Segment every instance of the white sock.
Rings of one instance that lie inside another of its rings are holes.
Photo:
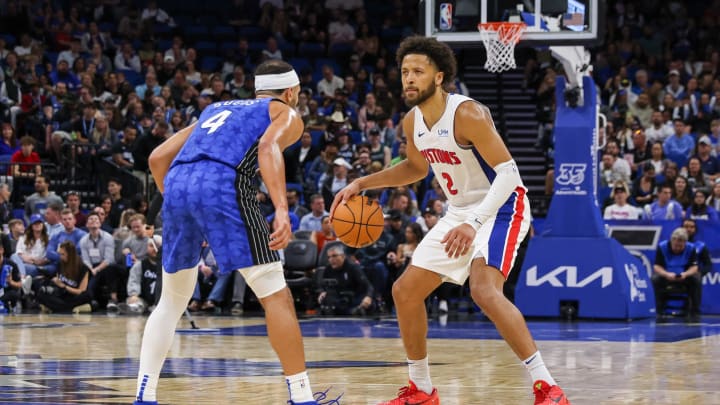
[[[539,351],[537,351],[532,355],[523,361],[523,363],[530,374],[531,378],[533,382],[540,380],[544,381],[551,386],[556,385],[555,381],[550,374],[545,364]]]
[[[308,376],[306,371],[289,376],[286,376],[286,381],[288,388],[290,399],[291,401],[299,403],[313,401],[314,399]]]
[[[140,375],[138,377],[137,385],[138,387],[138,391],[136,399],[142,401],[156,401],[156,390],[159,377],[159,374],[148,375],[148,374]]]
[[[173,274],[163,272],[161,297],[156,308],[149,317],[145,327],[140,357],[137,385],[137,400],[146,401],[156,401],[156,393],[159,375],[168,351],[172,343],[176,326],[186,307],[189,300],[192,296],[197,279],[198,267],[190,269],[181,270]]]
[[[419,390],[428,394],[432,394],[433,388],[429,372],[428,358],[427,355],[424,359],[414,360],[407,359],[409,370],[409,378],[416,386]]]

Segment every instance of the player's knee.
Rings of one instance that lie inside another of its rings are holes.
[[[473,282],[470,286],[471,292],[471,296],[473,300],[476,304],[482,308],[489,306],[499,297],[498,292],[494,285],[489,283]]]
[[[267,264],[255,266],[240,270],[248,285],[259,299],[265,298],[287,287],[281,262],[275,262]]]
[[[392,288],[392,294],[395,305],[401,306],[404,304],[410,303],[413,301],[412,286],[403,285],[405,284],[401,278],[393,283]]]

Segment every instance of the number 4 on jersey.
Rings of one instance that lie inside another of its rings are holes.
[[[232,111],[228,110],[223,110],[208,119],[202,123],[201,128],[205,129],[206,128],[211,128],[206,134],[211,134],[217,130],[221,126],[225,123],[226,119],[231,115]]]

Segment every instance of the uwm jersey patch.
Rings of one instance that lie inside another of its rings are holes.
[[[419,108],[414,108],[414,141],[417,148],[430,165],[446,195],[451,205],[461,208],[478,204],[482,201],[495,178],[495,171],[484,160],[473,146],[461,146],[457,144],[454,134],[455,113],[459,105],[465,102],[477,102],[473,99],[457,94],[449,94],[445,110],[438,122],[434,124],[432,128],[427,128],[422,113]]]

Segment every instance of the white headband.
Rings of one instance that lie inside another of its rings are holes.
[[[271,74],[255,75],[255,87],[256,91],[267,90],[280,90],[294,87],[300,83],[299,79],[295,71],[293,70],[279,74]]]

